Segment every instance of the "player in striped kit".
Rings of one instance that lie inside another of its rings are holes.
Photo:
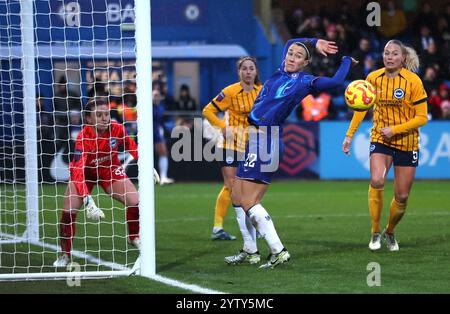
[[[391,251],[398,251],[399,247],[394,234],[394,229],[405,213],[407,202],[419,161],[419,128],[427,123],[427,96],[420,78],[415,73],[419,67],[419,61],[415,51],[398,40],[391,40],[385,46],[383,56],[384,68],[371,72],[366,79],[377,89],[377,99],[373,110],[373,127],[371,131],[370,156],[370,170],[371,176],[368,195],[370,212],[372,223],[372,236],[368,246],[372,250],[380,250],[382,237],[386,240],[387,248]],[[394,173],[395,193],[390,205],[390,215],[389,222],[382,234],[380,230],[380,219],[383,206],[383,194],[386,177],[393,163]],[[349,153],[352,138],[367,112],[355,112],[345,137],[342,148],[344,153]]]
[[[224,181],[224,185],[218,195],[215,207],[215,216],[213,230],[211,237],[214,240],[234,240],[237,238],[228,234],[223,228],[223,221],[231,204],[231,195],[232,187],[236,173],[239,160],[243,156],[248,135],[247,134],[248,122],[247,117],[262,86],[260,82],[256,58],[247,56],[239,59],[237,63],[238,74],[240,81],[224,88],[203,110],[203,116],[215,127],[220,129],[223,135],[223,139],[219,141],[216,147],[220,152],[221,159],[219,163]],[[236,211],[238,223],[241,228],[246,228],[246,217],[241,208]],[[216,115],[221,112],[225,113],[224,119],[221,119]],[[253,227],[252,234],[256,232]]]

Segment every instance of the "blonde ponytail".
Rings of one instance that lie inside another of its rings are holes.
[[[408,70],[416,73],[419,71],[420,63],[418,55],[416,51],[411,47],[405,45],[399,40],[393,39],[395,40],[390,40],[386,45],[386,46],[390,44],[395,44],[399,46],[401,49],[404,56],[405,54],[405,62],[403,63],[403,67],[404,67]]]
[[[416,51],[412,48],[407,46],[405,46],[406,54],[406,58],[404,63],[404,67],[409,70],[416,73],[420,70],[419,69],[420,65],[419,58]]]

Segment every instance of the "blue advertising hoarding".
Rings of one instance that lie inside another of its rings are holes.
[[[369,151],[370,131],[372,126],[372,122],[362,122],[356,134],[354,135],[351,148],[351,155],[347,156],[341,151],[342,144],[349,122],[321,122],[320,127],[320,179],[370,179],[369,164]],[[450,122],[432,121],[420,129],[420,153],[419,166],[416,174],[416,178],[429,179],[450,179]],[[388,178],[393,178],[393,169],[389,173]]]

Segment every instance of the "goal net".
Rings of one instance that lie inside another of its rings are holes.
[[[146,1],[122,0],[83,0],[73,1],[13,0],[0,2],[0,57],[1,65],[0,98],[0,280],[17,280],[39,278],[63,278],[75,275],[100,277],[136,274],[154,275],[153,152],[151,121],[151,67],[150,4]],[[104,99],[113,122],[102,132],[94,113],[86,111],[86,105],[91,99]],[[88,217],[86,199],[80,193],[82,184],[91,190],[92,201],[104,214],[105,218],[99,221]],[[79,162],[80,157],[90,160],[80,164],[83,182],[76,181],[70,163]],[[76,142],[89,133],[98,143],[87,149],[83,141],[81,152]],[[139,143],[139,161],[134,160],[128,144],[129,139]],[[122,126],[127,131],[117,138],[112,123]],[[126,183],[127,177],[142,197],[130,196],[133,191]],[[103,139],[110,146],[104,151],[99,151]],[[85,132],[84,127],[88,124],[92,132]],[[62,257],[67,261],[55,264]],[[121,167],[117,167],[116,154]]]

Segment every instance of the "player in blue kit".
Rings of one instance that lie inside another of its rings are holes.
[[[332,89],[342,85],[352,63],[356,65],[357,61],[347,56],[343,57],[340,67],[332,78],[326,77],[317,77],[304,72],[303,69],[309,64],[313,48],[324,55],[337,53],[336,43],[319,39],[308,39],[302,38],[289,40],[286,44],[283,53],[283,60],[280,67],[264,84],[249,115],[248,120],[251,126],[245,154],[245,160],[240,162],[232,191],[232,201],[237,213],[250,217],[251,224],[239,223],[244,242],[243,249],[236,255],[225,257],[225,262],[229,264],[236,264],[247,263],[254,264],[260,262],[260,256],[257,248],[254,227],[266,241],[270,249],[271,253],[266,263],[259,268],[273,268],[289,260],[290,255],[281,242],[278,236],[271,218],[261,203],[263,197],[270,183],[273,173],[277,170],[282,151],[281,137],[283,123],[296,106],[300,103],[302,99],[312,92]]]
[[[158,155],[159,159],[158,163],[160,175],[160,179],[159,184],[163,185],[175,183],[173,179],[168,177],[168,169],[169,165],[168,152],[167,146],[164,137],[164,127],[163,129],[164,121],[163,122],[164,114],[164,107],[160,90],[154,89],[152,93],[153,99],[153,134],[154,148]]]

